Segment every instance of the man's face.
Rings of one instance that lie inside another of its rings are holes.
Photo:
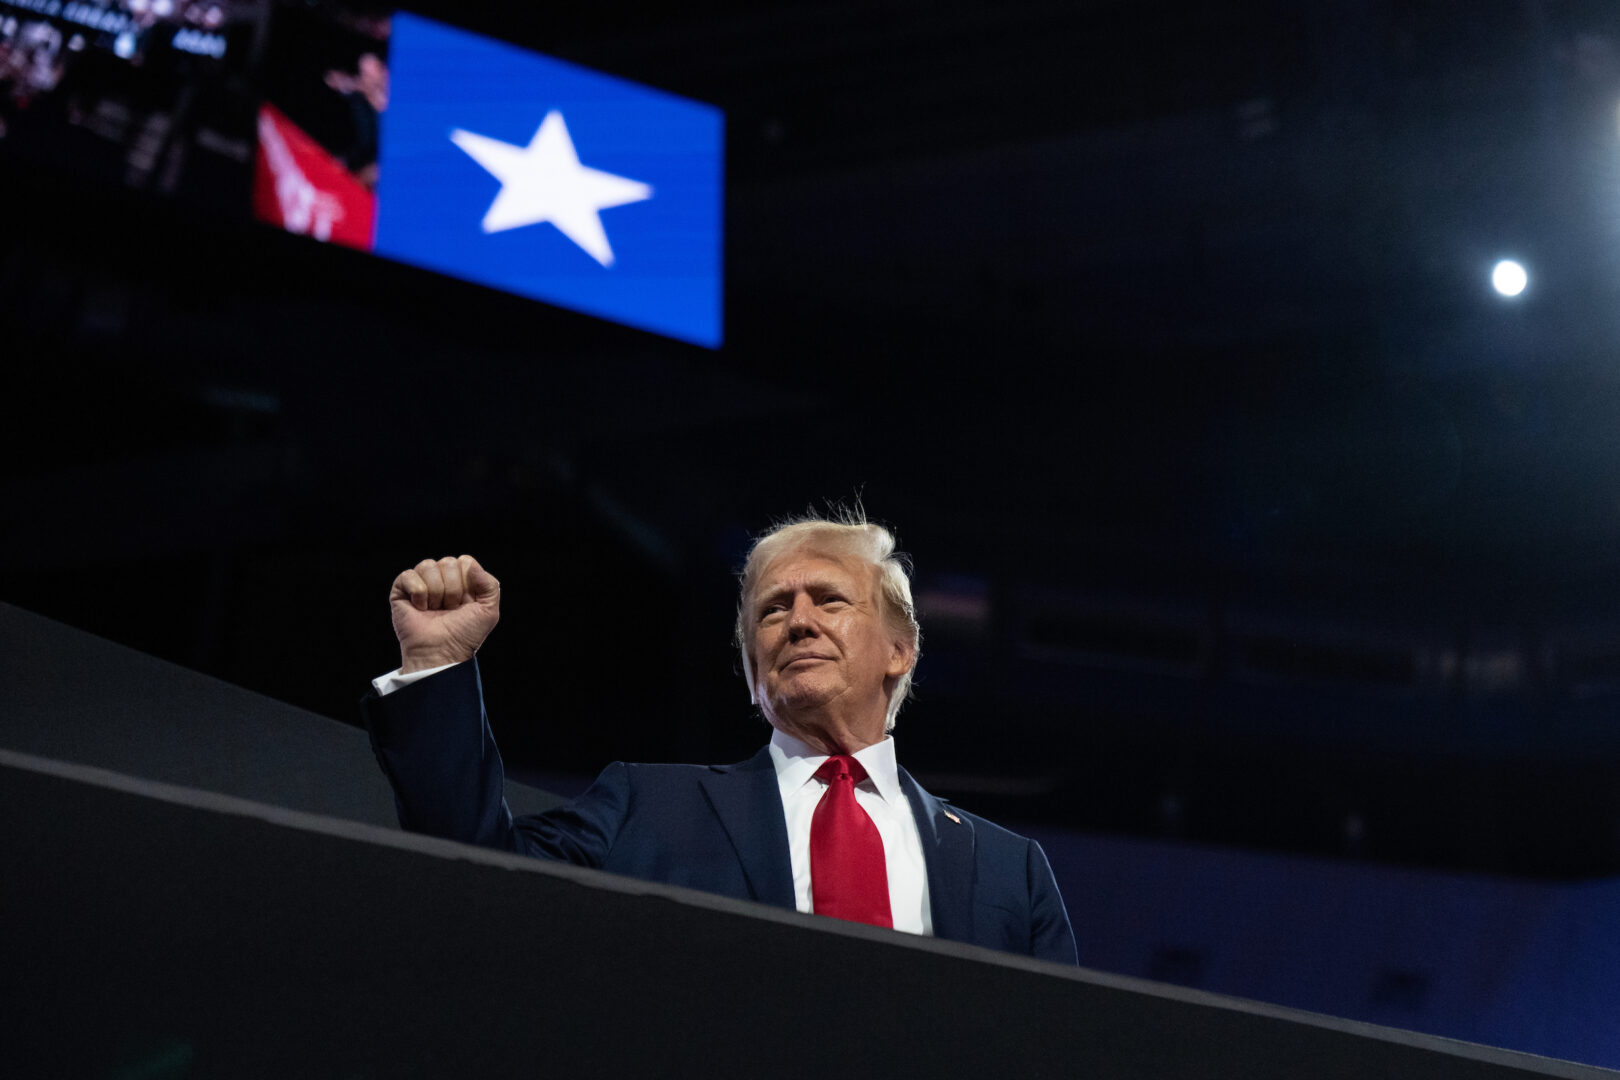
[[[785,552],[765,567],[750,603],[753,626],[752,657],[755,695],[772,725],[793,731],[799,718],[828,708],[868,729],[875,718],[876,730],[870,741],[881,739],[887,710],[885,683],[897,678],[910,668],[910,644],[896,639],[883,619],[875,567],[858,557],[806,548]]]

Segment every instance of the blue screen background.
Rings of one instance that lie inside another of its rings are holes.
[[[719,109],[401,12],[392,22],[390,102],[382,121],[375,251],[387,257],[713,349],[722,342],[722,275],[723,115]],[[479,224],[502,185],[449,139],[455,128],[526,147],[549,110],[562,112],[581,164],[652,185],[653,198],[599,211],[616,260],[604,268],[548,222],[484,235]]]

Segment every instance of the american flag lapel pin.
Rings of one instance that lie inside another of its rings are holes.
[[[948,810],[942,810],[944,816],[954,823],[961,824],[961,819],[956,815]]]

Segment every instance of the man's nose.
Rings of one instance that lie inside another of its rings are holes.
[[[808,636],[813,636],[817,632],[815,620],[815,605],[809,597],[802,596],[796,599],[789,613],[788,626],[790,640],[796,641]]]

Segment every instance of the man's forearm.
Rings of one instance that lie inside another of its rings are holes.
[[[384,697],[381,688],[361,704],[376,757],[394,789],[401,825],[408,830],[485,846],[511,849],[514,841],[511,817],[504,800],[504,770],[484,712],[477,663],[442,666],[437,672],[393,678],[397,684]]]

